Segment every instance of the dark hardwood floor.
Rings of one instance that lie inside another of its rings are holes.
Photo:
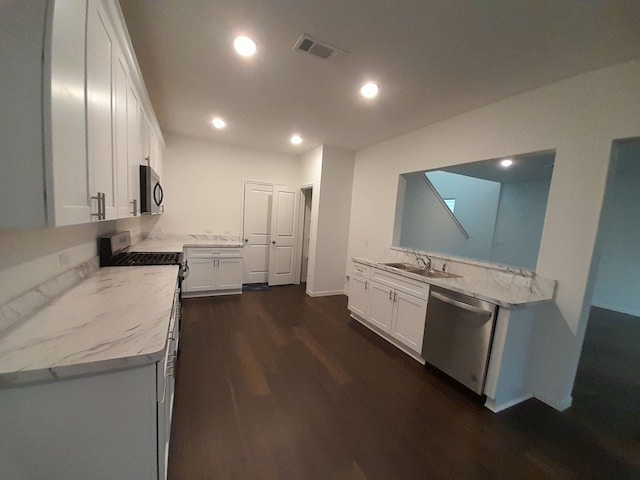
[[[573,391],[574,405],[567,413],[568,418],[597,436],[599,442],[604,448],[614,451],[640,470],[640,318],[596,307],[592,307],[585,337],[583,349]]]
[[[497,415],[484,408],[481,402],[444,378],[423,367],[349,317],[344,296],[309,298],[299,286],[287,286],[235,296],[185,300],[169,465],[170,480],[213,479],[387,480],[392,479],[640,479],[640,467],[625,453],[621,454],[574,414],[558,412],[533,399]],[[585,418],[599,413],[586,411]]]

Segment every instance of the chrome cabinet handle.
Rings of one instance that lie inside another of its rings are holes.
[[[96,200],[97,202],[97,213],[91,213],[92,218],[97,216],[99,221],[101,218],[101,201],[100,203],[101,195],[99,191],[96,196],[90,196],[91,200]]]
[[[133,216],[137,216],[137,199],[134,199],[130,202],[129,202],[132,206],[132,211],[130,212]]]
[[[365,290],[369,289],[368,288],[368,281],[365,281]]]
[[[91,216],[94,217],[98,217],[97,220],[102,220],[106,219],[106,194],[102,192],[97,192],[97,196],[92,196],[91,199],[97,201],[97,213],[92,213]]]
[[[394,292],[394,296],[393,301],[395,304],[397,301],[397,292]]]
[[[389,292],[389,301],[392,301],[392,293],[393,293],[391,289]]]

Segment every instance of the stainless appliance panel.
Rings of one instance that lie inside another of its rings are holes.
[[[425,361],[452,377],[478,394],[483,393],[497,309],[495,305],[461,294],[432,286],[429,296],[422,351],[422,355]]]
[[[158,174],[150,167],[145,165],[140,165],[140,210],[142,214],[155,214],[160,213],[164,210],[162,204],[164,195]]]

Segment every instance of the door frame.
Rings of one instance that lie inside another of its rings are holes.
[[[301,284],[301,267],[303,251],[302,247],[304,228],[304,212],[306,204],[306,197],[304,193],[305,190],[311,190],[312,200],[313,203],[313,197],[314,183],[301,185],[299,188],[299,193],[300,197],[298,219],[298,243],[297,247],[298,249],[296,273],[296,284]]]
[[[243,244],[242,252],[243,260],[244,262],[244,249],[248,243],[244,241],[246,237],[245,226],[245,219],[246,199],[245,195],[246,191],[246,185],[251,184],[260,185],[273,188],[277,185],[271,182],[260,181],[243,178],[242,181],[241,193],[242,197],[241,205],[242,205],[241,209],[240,226],[239,224],[240,237],[239,241]],[[250,285],[250,283],[244,283],[245,277],[245,271],[246,266],[243,266],[243,274],[242,285]],[[267,272],[267,278],[268,276],[268,270]],[[268,277],[267,282],[268,284]]]
[[[295,273],[295,284],[299,286],[301,279],[302,246],[304,226],[304,210],[306,203],[306,199],[302,190],[311,190],[313,196],[314,184],[310,183],[299,186],[298,193],[300,195],[300,199],[298,207],[298,216],[297,235],[298,233]],[[260,180],[254,180],[243,178],[241,191],[242,199],[242,216],[240,222],[241,241],[244,243],[245,234],[244,229],[245,198],[244,194],[245,190],[245,184],[250,183],[274,187],[277,186],[285,186],[284,184],[271,182]]]

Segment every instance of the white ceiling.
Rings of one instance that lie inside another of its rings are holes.
[[[532,0],[526,1],[490,0],[121,0],[121,6],[142,72],[162,130],[284,152],[303,152],[321,143],[353,149],[358,149],[522,92],[604,66],[640,57],[640,0]],[[303,32],[349,52],[329,62],[292,49]],[[233,37],[241,32],[255,39],[259,52],[249,61],[236,55],[232,47]],[[362,81],[373,79],[382,86],[376,101],[366,101],[357,94]],[[221,115],[229,124],[224,131],[214,131],[209,122],[214,115]],[[299,146],[292,146],[287,139],[296,131],[306,140]]]

